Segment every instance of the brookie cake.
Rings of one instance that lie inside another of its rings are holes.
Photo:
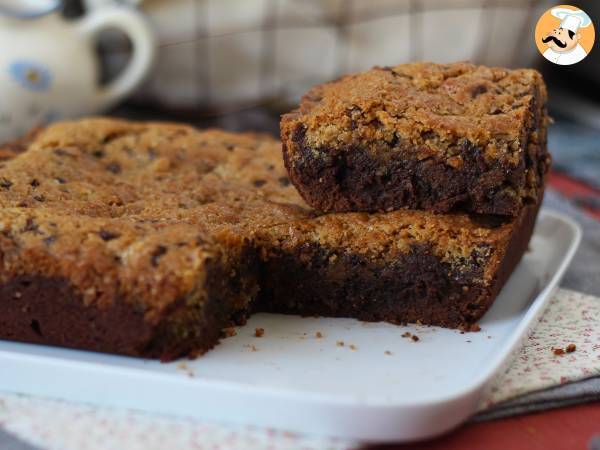
[[[214,130],[200,131],[181,125],[92,119],[56,124],[39,133],[25,151],[0,164],[0,338],[169,360],[177,357],[201,354],[214,346],[233,324],[241,324],[253,310],[352,317],[401,323],[414,322],[455,327],[468,327],[484,314],[527,247],[542,192],[516,216],[498,219],[457,214],[441,216],[425,211],[397,211],[389,213],[341,213],[321,215],[308,207],[288,179],[279,142],[264,135],[228,133]]]

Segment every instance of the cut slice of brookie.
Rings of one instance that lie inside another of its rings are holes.
[[[464,63],[445,64],[411,63],[392,67],[376,68],[312,88],[302,99],[299,108],[283,116],[280,124],[284,158],[292,181],[304,198],[313,208],[323,211],[387,211],[404,208],[429,210],[442,213],[457,211],[517,216],[524,205],[538,200],[550,162],[546,146],[547,113],[546,108],[547,93],[541,74],[534,70],[493,68]]]

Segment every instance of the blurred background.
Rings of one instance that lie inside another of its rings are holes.
[[[444,62],[467,60],[481,64],[510,67],[533,67],[542,71],[549,87],[549,112],[556,121],[550,132],[549,144],[554,157],[552,184],[588,212],[600,216],[600,49],[593,50],[584,61],[572,66],[558,66],[546,61],[537,51],[534,41],[534,31],[537,20],[544,11],[557,4],[543,0],[109,0],[56,0],[19,3],[35,10],[43,4],[47,14],[59,15],[65,27],[84,21],[89,16],[114,7],[132,8],[146,20],[155,40],[155,58],[142,83],[109,108],[109,114],[129,118],[185,121],[200,127],[221,127],[231,130],[261,130],[277,135],[279,116],[297,103],[301,94],[313,85],[335,78],[345,73],[367,69],[375,65],[391,65],[417,60]],[[101,84],[108,85],[124,71],[132,58],[135,46],[125,30],[109,26],[94,35],[94,50],[99,61],[97,76]],[[600,1],[583,1],[570,4],[584,9],[600,27]],[[27,12],[29,26],[44,19],[44,14]],[[7,14],[11,15],[19,2],[12,0]]]

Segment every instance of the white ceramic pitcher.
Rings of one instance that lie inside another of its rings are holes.
[[[57,2],[41,0],[0,0],[0,143],[21,135],[32,127],[60,119],[95,114],[101,112],[120,100],[134,89],[148,72],[154,58],[155,44],[152,32],[140,14],[135,9],[116,5],[112,7],[95,10],[76,20],[65,20],[58,11]],[[94,50],[94,38],[102,29],[119,29],[128,36],[132,44],[132,55],[128,64],[117,77],[106,85],[100,85],[99,61]]]

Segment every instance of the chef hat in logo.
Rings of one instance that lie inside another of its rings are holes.
[[[584,11],[580,10],[573,10],[565,8],[553,8],[550,13],[555,17],[561,19],[560,27],[564,29],[569,30],[575,33],[577,32],[579,28],[585,28],[591,24],[591,19]]]

